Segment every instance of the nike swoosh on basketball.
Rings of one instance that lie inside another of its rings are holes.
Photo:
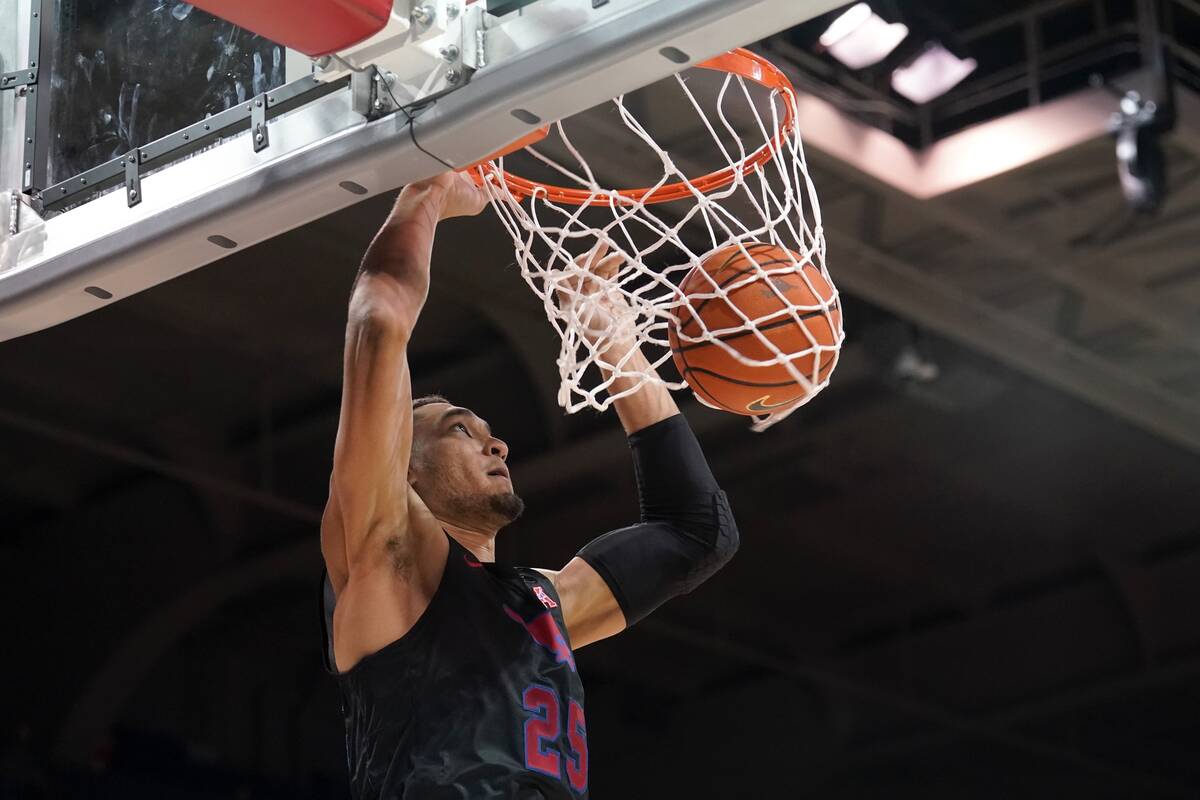
[[[778,403],[766,403],[771,395],[764,395],[764,396],[746,405],[748,411],[757,413],[762,412],[767,412],[791,404],[795,400],[789,400]]]

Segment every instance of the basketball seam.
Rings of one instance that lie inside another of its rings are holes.
[[[832,363],[837,354],[836,352],[830,354],[829,358],[824,363],[819,366],[817,373],[818,380],[822,380],[822,374],[826,368]]]
[[[714,341],[721,341],[728,342],[752,334],[755,330],[748,330],[722,336],[717,336],[712,339],[683,345],[678,348],[672,348],[672,352],[682,352],[709,345]],[[760,332],[769,331],[786,325],[795,321],[791,316],[784,319],[754,329]],[[800,321],[811,319],[825,314],[824,309],[805,313],[799,317]],[[829,311],[837,310],[838,306],[836,302],[829,307]]]
[[[700,367],[692,367],[686,364],[686,357],[685,362],[686,372],[701,373],[711,375],[725,381],[739,385],[751,387],[774,388],[794,385],[798,385],[798,381],[792,380],[783,382],[773,383],[753,382],[741,380],[727,376],[717,372]]]
[[[694,368],[689,365],[685,354],[672,348],[673,353],[678,353],[684,367],[680,375],[686,380],[689,373],[704,373],[740,385],[771,388],[779,386],[799,385],[794,381],[778,384],[765,384],[740,381],[703,368]],[[703,384],[697,376],[694,383],[687,381],[694,391],[698,391],[706,397],[716,406],[732,413],[741,413],[741,412],[718,400]],[[824,363],[819,366],[817,376],[820,381],[823,372],[833,361],[837,354],[832,352]]]
[[[774,259],[766,262],[757,262],[735,273],[727,279],[717,284],[717,289],[724,289],[724,287],[734,282],[742,276],[754,270],[756,266],[764,269],[778,264],[789,263],[793,263],[791,259]],[[701,301],[700,305],[691,310],[693,318],[698,318],[706,305],[716,299],[723,299],[719,297],[707,298]],[[728,261],[721,268],[716,271],[717,274],[728,266]],[[713,273],[709,273],[711,278]]]
[[[721,402],[705,388],[698,378],[694,384],[688,381],[694,390],[698,390],[703,394],[716,406],[727,411],[735,411],[731,407]],[[688,364],[686,353],[679,352],[678,355],[683,365],[683,369],[680,374],[685,380],[689,372],[694,372],[693,368]]]

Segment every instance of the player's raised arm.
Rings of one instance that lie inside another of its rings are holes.
[[[613,402],[629,441],[639,495],[640,523],[607,533],[587,545],[562,570],[551,575],[563,604],[564,617],[574,649],[612,635],[640,620],[672,598],[692,591],[730,560],[739,546],[739,535],[725,495],[712,475],[696,438],[665,387],[644,381],[637,390]],[[607,346],[602,361],[630,373],[650,372],[649,362],[632,341],[624,340],[610,323],[618,315],[608,314],[602,303],[585,315],[593,321],[588,334]],[[618,256],[605,257],[603,250],[589,255],[594,280],[586,280],[560,294],[560,303],[604,295],[604,281],[616,274]],[[617,375],[608,390],[619,396],[639,382],[636,378]]]
[[[487,199],[462,175],[450,174],[406,186],[366,253],[352,290],[346,331],[342,403],[334,452],[329,501],[322,523],[322,550],[333,587],[339,593],[356,569],[367,569],[384,557],[384,540],[407,534],[410,492],[406,478],[411,452],[413,418],[411,388],[406,352],[409,339],[427,297],[432,246],[437,223],[448,217],[479,213]]]

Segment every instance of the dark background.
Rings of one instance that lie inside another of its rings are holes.
[[[843,164],[809,153],[829,228],[831,272],[846,294],[847,345],[829,390],[782,425],[758,436],[742,420],[683,403],[739,518],[744,544],[734,563],[703,587],[622,636],[581,651],[579,663],[587,688],[592,793],[595,798],[1147,798],[1200,796],[1200,458],[1189,438],[1162,420],[1200,419],[1200,268],[1197,264],[1200,146],[1183,122],[1166,140],[1173,194],[1157,217],[1134,217],[1117,191],[1111,142],[1102,139],[931,202],[896,196]],[[378,197],[85,317],[0,346],[0,572],[6,611],[0,797],[344,798],[345,758],[335,687],[319,666],[317,522],[325,496],[338,408],[345,306],[357,261],[391,200]],[[586,412],[567,419],[555,405],[557,341],[512,264],[511,243],[488,211],[477,220],[448,222],[435,252],[434,287],[411,349],[416,393],[436,391],[477,410],[510,445],[514,479],[529,512],[499,539],[502,560],[557,568],[590,538],[637,515],[627,451],[615,419]],[[954,31],[1048,4],[926,3]],[[890,295],[857,291],[866,263],[920,275]],[[835,64],[815,54],[824,71],[797,56],[789,65],[834,99],[846,97]],[[779,55],[809,45],[827,18],[761,45]],[[964,107],[989,72],[983,68],[946,100]],[[938,367],[934,379],[897,368],[904,355]],[[1136,10],[1108,2],[1106,21]],[[974,123],[1003,113],[978,104]],[[1190,6],[1171,2],[1178,23]],[[1097,62],[1112,55],[1097,38]]]

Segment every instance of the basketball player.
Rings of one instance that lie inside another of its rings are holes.
[[[694,589],[733,556],[739,537],[727,504],[691,432],[666,389],[649,384],[614,404],[631,447],[641,504],[641,522],[596,538],[559,571],[502,566],[494,562],[496,535],[523,512],[507,464],[508,448],[480,417],[439,397],[412,398],[406,350],[427,295],[434,230],[441,219],[478,214],[487,201],[483,193],[462,175],[450,174],[407,186],[366,253],[352,291],[346,335],[342,405],[320,542],[328,574],[323,586],[326,667],[336,676],[342,700],[352,795],[361,799],[583,798],[588,794],[588,755],[583,693],[573,650],[622,631],[671,598]],[[618,263],[596,252],[586,264],[594,277],[564,288],[559,302],[595,301],[589,336],[599,343],[616,301],[603,295],[604,279],[612,276]],[[613,340],[605,353],[610,364],[628,355],[628,368],[650,368],[631,342]],[[563,515],[563,535],[577,535],[573,519]],[[620,377],[612,387],[614,394],[632,385]]]

